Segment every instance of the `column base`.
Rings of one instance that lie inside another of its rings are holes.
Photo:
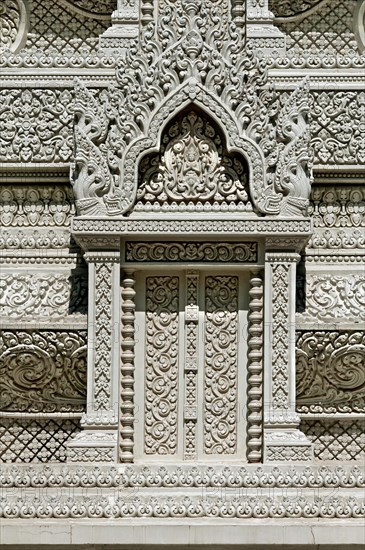
[[[105,31],[99,38],[99,49],[103,50],[106,53],[112,53],[116,51],[124,50],[130,46],[132,40],[138,39],[139,26],[135,24],[114,24]]]
[[[111,462],[115,463],[117,460],[117,432],[112,431],[88,430],[79,433],[71,440],[67,444],[67,462]]]
[[[277,427],[273,429],[265,429],[264,438],[264,462],[289,462],[293,461],[297,462],[302,461],[314,461],[314,446],[305,435],[297,428],[290,428],[278,429]]]
[[[253,50],[265,56],[270,56],[274,51],[276,55],[284,55],[286,51],[286,44],[285,35],[276,27],[270,22],[263,23],[258,21],[254,21],[250,22],[247,22],[246,35],[248,45],[252,46]]]

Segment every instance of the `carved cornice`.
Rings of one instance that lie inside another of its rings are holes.
[[[81,218],[75,217],[72,221],[72,232],[78,240],[84,237],[101,234],[107,239],[109,235],[118,235],[124,238],[130,235],[153,235],[160,234],[179,235],[200,234],[217,235],[228,234],[240,236],[245,235],[255,235],[274,234],[287,235],[291,237],[296,234],[299,238],[310,235],[312,228],[310,219],[297,219],[257,218],[244,220],[240,219],[217,219],[213,221],[205,219],[181,220],[162,219],[144,220],[122,219],[105,219]]]

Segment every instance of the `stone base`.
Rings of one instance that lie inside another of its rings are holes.
[[[120,50],[122,51],[129,47],[130,47],[131,41],[138,38],[139,29],[138,25],[133,24],[127,25],[120,25],[116,24],[106,30],[99,38],[99,49],[103,50],[106,53],[112,53]]]
[[[265,429],[264,442],[264,462],[289,462],[314,461],[314,446],[304,434],[299,429],[295,428],[281,429],[276,428],[274,429]]]
[[[247,44],[250,45],[257,54],[265,56],[270,56],[275,52],[276,57],[285,55],[286,49],[286,44],[285,37],[281,31],[271,23],[259,24],[253,22],[247,25],[246,34]]]
[[[204,549],[225,550],[230,548],[237,550],[363,550],[365,542],[363,519],[297,520],[291,520],[289,524],[287,519],[271,521],[265,519],[244,521],[227,519],[203,520],[176,520],[169,519],[161,520],[151,518],[130,520],[126,523],[119,520],[96,519],[92,521],[79,519],[53,521],[28,519],[17,520],[9,519],[2,520],[0,537],[2,548],[12,550],[25,549],[44,550],[48,549],[61,550],[71,548],[75,550],[145,550],[149,549],[160,550],[200,550]]]
[[[117,462],[117,433],[113,431],[86,430],[79,433],[71,440],[67,444],[67,462]]]

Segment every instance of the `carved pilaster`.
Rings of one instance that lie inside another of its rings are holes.
[[[273,461],[277,462],[293,460],[300,461],[313,459],[313,452],[312,445],[306,437],[298,428],[300,420],[295,411],[295,280],[296,264],[300,257],[298,253],[288,252],[267,252],[265,260],[265,385],[264,428],[264,461]]]
[[[119,361],[119,277],[120,252],[87,252],[85,258],[89,265],[89,300],[88,323],[88,369],[87,392],[87,412],[82,416],[81,425],[85,429],[68,444],[68,461],[116,461],[116,456],[118,419],[117,410],[118,395],[117,388]]]
[[[248,387],[247,393],[248,397],[247,407],[248,411],[247,424],[248,422],[247,453],[248,462],[261,462],[262,456],[262,425],[263,399],[262,390],[263,336],[263,282],[262,277],[259,271],[252,271],[250,282],[251,287],[249,292],[250,298],[248,320],[248,375],[247,379]]]
[[[187,304],[185,308],[185,366],[184,370],[185,378],[184,421],[184,456],[186,460],[193,460],[197,457],[196,434],[197,412],[197,380],[198,358],[198,323],[199,319],[198,296],[198,289],[199,273],[196,271],[187,271],[186,284]]]
[[[133,287],[135,283],[134,272],[130,270],[126,270],[123,278],[121,294],[122,299],[121,304],[122,315],[121,320],[121,372],[120,383],[121,391],[120,408],[119,449],[120,462],[128,463],[133,462],[134,454],[134,363],[135,354],[134,352],[135,340],[135,305],[134,298],[136,293]]]

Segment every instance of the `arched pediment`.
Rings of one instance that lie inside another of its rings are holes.
[[[161,22],[161,29],[148,26],[138,45],[132,47],[119,62],[116,72],[114,85],[97,96],[78,83],[76,87],[76,112],[79,118],[75,131],[76,152],[75,157],[74,185],[79,214],[121,216],[129,214],[136,198],[139,162],[143,156],[159,149],[162,130],[176,114],[192,102],[216,122],[225,138],[228,151],[241,154],[248,162],[248,183],[253,209],[260,215],[296,216],[305,214],[310,190],[310,141],[307,121],[308,105],[308,83],[304,82],[283,100],[278,92],[268,85],[265,64],[246,48],[234,23],[225,29],[226,37],[219,40],[198,15],[199,7],[194,5],[191,12],[186,13],[186,27],[168,47],[164,47],[164,36],[171,12]],[[215,17],[213,25],[219,25]]]
[[[190,108],[197,109],[214,123],[223,136],[228,152],[243,157],[247,163],[247,183],[253,207],[259,212],[275,214],[279,211],[279,197],[270,196],[270,190],[265,188],[264,182],[266,181],[265,162],[262,152],[255,142],[245,135],[240,135],[240,130],[233,115],[217,97],[195,80],[191,79],[165,99],[152,115],[145,135],[132,142],[126,150],[124,161],[124,170],[121,175],[120,184],[120,199],[126,212],[131,209],[136,199],[138,182],[138,172],[141,159],[151,153],[160,151],[163,129],[180,113]],[[252,209],[251,204],[248,210]]]
[[[185,212],[200,211],[252,211],[248,190],[248,165],[242,155],[229,153],[226,146],[226,140],[218,125],[201,110],[190,104],[173,118],[162,132],[159,151],[145,155],[139,163],[136,201],[133,209],[139,211]]]

